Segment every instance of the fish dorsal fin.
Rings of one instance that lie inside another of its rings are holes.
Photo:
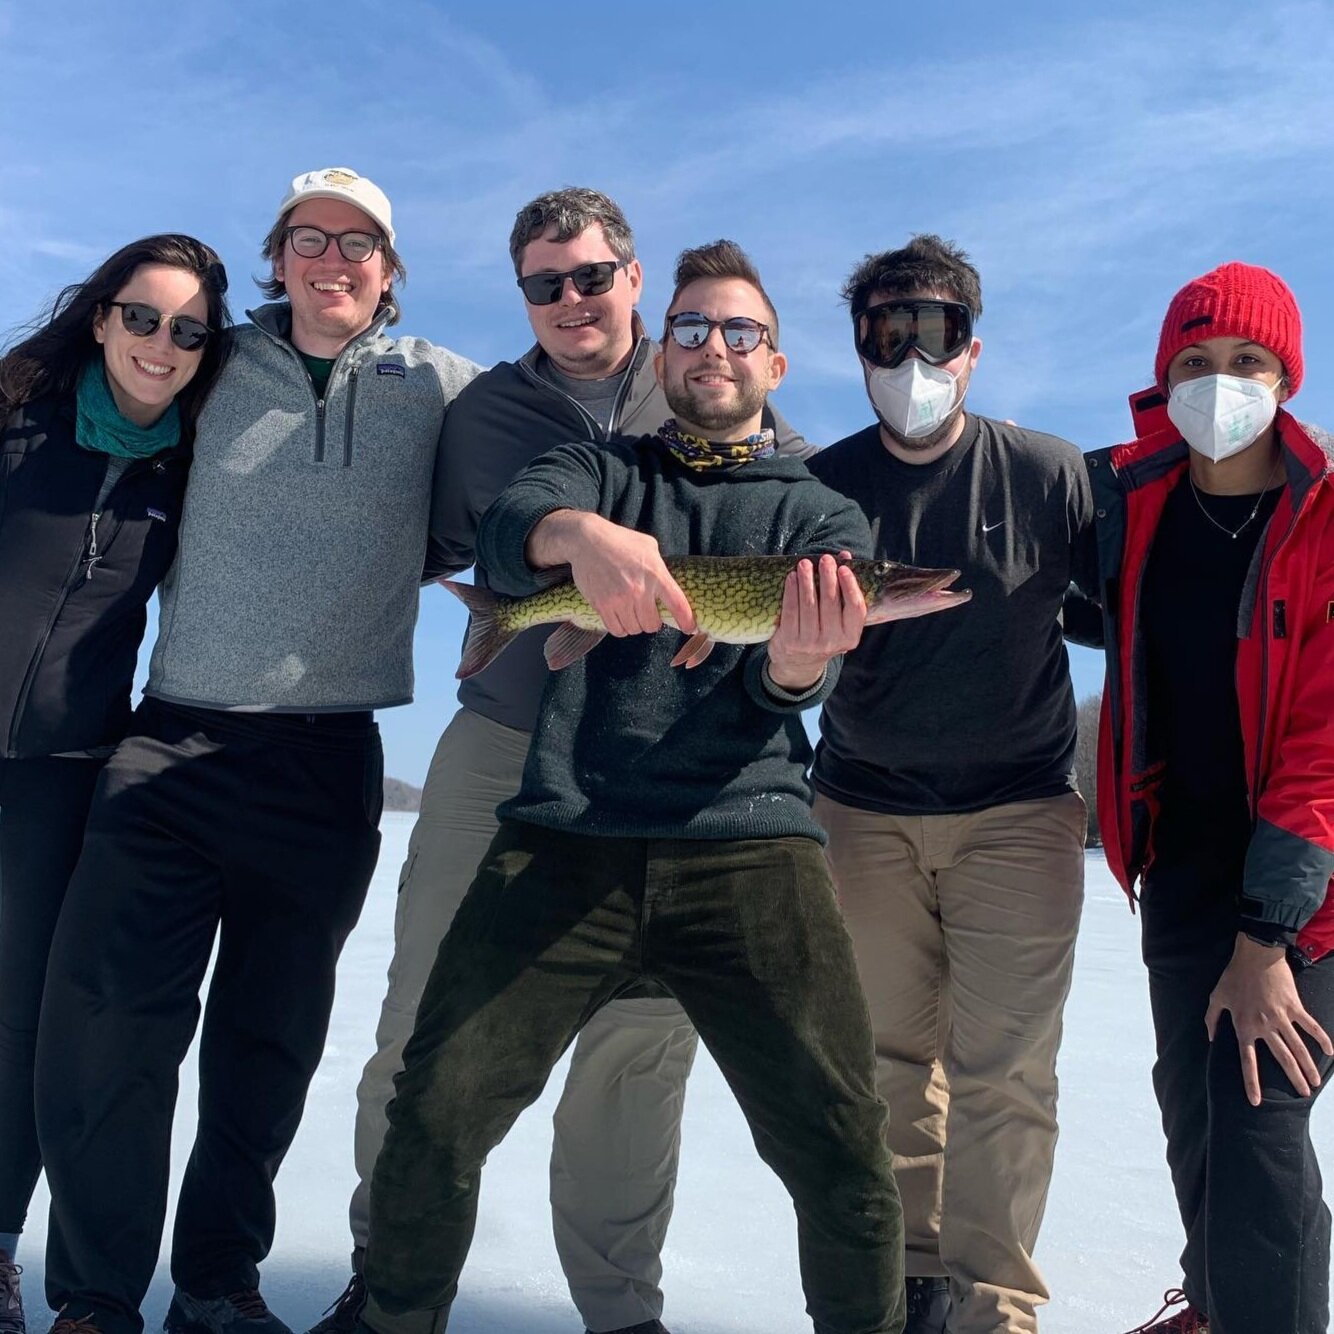
[[[671,661],[671,665],[675,667],[683,665],[689,669],[698,666],[704,662],[712,651],[716,641],[705,632],[701,631],[690,636],[683,644]]]
[[[544,656],[548,666],[553,671],[562,669],[579,660],[600,643],[607,633],[604,628],[584,629],[571,622],[564,622],[549,635],[544,644]]]

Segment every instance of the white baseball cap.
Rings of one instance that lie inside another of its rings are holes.
[[[309,199],[328,198],[349,202],[364,212],[381,228],[391,246],[394,242],[395,235],[391,219],[391,205],[385,193],[369,179],[346,167],[332,167],[302,174],[294,178],[289,191],[278,210],[279,218],[300,202]]]

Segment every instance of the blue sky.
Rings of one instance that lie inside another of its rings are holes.
[[[292,175],[318,166],[352,165],[388,190],[409,275],[401,327],[486,363],[517,355],[532,341],[505,249],[515,210],[534,193],[563,184],[592,184],[616,196],[634,225],[647,279],[642,309],[652,326],[660,317],[677,251],[725,234],[755,256],[781,314],[791,372],[776,402],[809,439],[827,443],[870,420],[837,288],[858,257],[930,229],[962,243],[983,274],[983,351],[969,406],[1097,448],[1126,436],[1125,396],[1149,382],[1159,320],[1172,293],[1190,277],[1234,257],[1271,266],[1294,287],[1305,316],[1308,378],[1293,408],[1304,419],[1334,425],[1330,237],[1334,206],[1334,7],[1322,0],[1249,6],[1168,6],[1127,0],[1115,6],[878,3],[580,7],[509,3],[282,4],[208,0],[168,7],[0,0],[0,337],[123,241],[156,230],[189,230],[216,246],[228,264],[235,312],[257,302],[258,244]],[[381,715],[390,772],[419,782],[452,703],[461,620],[446,592],[427,590],[417,642],[418,703]],[[1073,662],[1081,695],[1099,686],[1099,658],[1079,650]]]

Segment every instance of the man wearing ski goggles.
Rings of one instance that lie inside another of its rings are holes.
[[[808,465],[821,480],[859,501],[877,535],[876,557],[957,569],[974,598],[964,613],[925,625],[871,628],[847,659],[838,687],[825,706],[813,774],[817,817],[830,835],[827,851],[870,1006],[878,1060],[878,1089],[891,1108],[887,1138],[900,1188],[905,1221],[908,1333],[1033,1334],[1047,1290],[1031,1258],[1049,1182],[1056,1131],[1055,1063],[1082,899],[1085,807],[1071,783],[1076,711],[1062,635],[1063,598],[1072,581],[1091,588],[1081,537],[1093,519],[1086,472],[1074,445],[964,410],[982,344],[972,330],[981,311],[980,278],[964,252],[934,236],[918,236],[901,249],[867,257],[844,286],[874,424],[819,453]]]
[[[883,301],[854,313],[855,340],[859,355],[874,367],[897,368],[912,351],[934,367],[952,360],[971,345],[973,325],[972,313],[963,302],[933,299],[896,298]]]

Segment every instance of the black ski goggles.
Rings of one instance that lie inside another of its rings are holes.
[[[896,299],[855,312],[853,316],[856,347],[860,355],[871,365],[884,368],[897,367],[913,349],[929,364],[938,365],[953,359],[968,347],[972,338],[972,313],[964,303],[932,299]]]
[[[561,298],[566,280],[572,281],[579,294],[586,297],[604,294],[612,288],[617,270],[627,266],[629,260],[590,262],[561,273],[540,272],[516,279],[526,299],[532,305],[554,304]]]
[[[158,309],[148,303],[111,301],[105,304],[120,309],[122,324],[127,333],[140,337],[149,337],[158,329],[164,317]],[[212,332],[208,326],[192,317],[177,315],[169,318],[169,332],[172,343],[182,350],[195,351],[202,347]]]

